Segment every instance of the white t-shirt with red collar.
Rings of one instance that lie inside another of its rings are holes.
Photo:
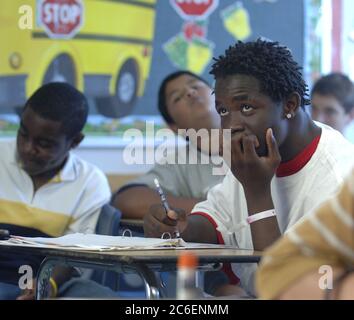
[[[345,177],[350,171],[354,164],[354,146],[343,137],[340,133],[325,125],[316,123],[322,129],[322,133],[294,159],[286,163],[281,164],[271,182],[271,193],[281,233],[283,233],[291,227],[305,215],[311,212],[326,199],[335,194]],[[206,217],[216,228],[219,242],[245,249],[253,249],[252,236],[250,226],[245,224],[248,213],[245,195],[241,184],[229,170],[222,183],[217,185],[209,191],[206,201],[198,203],[192,210],[192,214],[198,214]],[[241,281],[241,285],[250,293],[254,293],[253,286],[253,278],[256,264],[232,264],[232,270]]]

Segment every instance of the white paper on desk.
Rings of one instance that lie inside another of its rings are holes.
[[[203,243],[185,242],[185,245],[180,247],[175,248],[178,249],[217,249],[234,248],[235,250],[235,247],[230,245],[218,244]]]
[[[85,234],[75,233],[56,238],[32,237],[26,237],[14,236],[5,242],[9,244],[20,244],[43,247],[44,246],[57,247],[71,249],[96,250],[106,250],[141,249],[170,247],[183,247],[187,244],[181,239],[166,239],[154,238],[132,237],[112,236],[108,236],[92,234]]]

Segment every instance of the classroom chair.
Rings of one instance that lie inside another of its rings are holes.
[[[91,279],[117,292],[119,296],[126,297],[144,297],[145,293],[142,280],[140,276],[136,274],[119,274],[113,271],[105,271],[96,269],[91,277]],[[116,236],[122,235],[121,214],[119,210],[108,204],[105,204],[102,208],[96,227],[96,234]],[[134,236],[138,236],[135,233]]]
[[[119,210],[108,204],[107,204],[102,207],[96,227],[96,234],[104,235],[119,236],[119,230],[121,217],[121,213]],[[112,289],[112,290],[117,291],[119,286],[119,276],[116,272],[100,270],[96,269],[92,274],[91,279],[99,283]]]

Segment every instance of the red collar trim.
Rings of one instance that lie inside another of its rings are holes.
[[[289,176],[296,173],[302,169],[310,160],[315,152],[319,143],[321,137],[321,133],[320,135],[316,136],[311,143],[307,146],[293,159],[284,163],[280,164],[276,171],[276,176],[279,177],[284,177]]]

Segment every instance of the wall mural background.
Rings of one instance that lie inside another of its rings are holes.
[[[87,94],[90,104],[90,115],[85,131],[88,136],[108,136],[121,137],[125,129],[133,127],[144,129],[146,120],[154,120],[157,128],[164,125],[157,113],[156,98],[159,84],[165,75],[178,69],[188,69],[201,75],[212,83],[212,78],[208,73],[213,57],[222,54],[226,48],[237,40],[247,41],[262,37],[277,41],[289,47],[298,63],[304,64],[305,40],[305,4],[303,0],[246,0],[242,1],[226,0],[71,0],[3,0],[0,15],[0,136],[14,136],[18,126],[18,114],[26,98],[41,84],[50,81],[69,81]],[[33,29],[20,29],[19,19],[26,24],[24,13],[18,11],[24,4],[33,9]]]

